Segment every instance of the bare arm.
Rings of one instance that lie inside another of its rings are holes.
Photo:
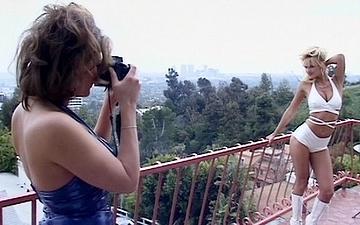
[[[62,167],[71,173],[92,185],[110,191],[123,193],[127,193],[136,190],[138,182],[140,166],[138,141],[136,125],[136,104],[140,90],[140,85],[135,66],[133,67],[123,81],[118,81],[116,75],[112,74],[113,84],[111,96],[111,102],[118,102],[121,108],[121,116],[123,129],[121,133],[119,155],[115,157],[95,138],[88,133],[81,125],[75,122],[67,116],[62,114],[51,117],[47,120],[43,119],[43,127],[40,126],[37,131],[32,133],[40,134],[38,138],[32,138],[28,141],[30,145],[39,150],[52,162]],[[45,131],[44,127],[47,127],[46,133]]]
[[[124,79],[124,80],[120,82],[117,77],[114,70],[111,69],[112,89],[110,96],[111,100],[110,101],[113,105],[118,104],[120,108],[121,118],[121,131],[119,152],[118,159],[123,163],[125,172],[133,182],[135,189],[138,184],[138,180],[140,172],[140,164],[139,147],[137,131],[136,106],[140,91],[140,83],[136,67],[131,66],[130,70]]]
[[[268,141],[271,143],[274,137],[285,129],[289,123],[293,120],[296,115],[301,104],[306,95],[305,94],[304,86],[304,82],[301,82],[300,86],[296,92],[294,97],[290,104],[283,114],[281,119],[278,125],[271,135],[270,133],[270,135],[266,137],[270,140]]]
[[[336,69],[335,76],[334,78],[338,86],[338,88],[342,88],[344,84],[345,76],[345,58],[343,54],[337,54],[330,58],[326,61],[326,65],[335,64],[336,64]]]

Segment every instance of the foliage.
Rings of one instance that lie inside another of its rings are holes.
[[[179,74],[175,70],[171,68],[166,75],[168,87],[163,93],[166,98],[165,105],[167,107],[175,113],[173,136],[175,138],[170,140],[170,146],[175,146],[181,143],[185,144],[183,155],[187,155],[193,153],[199,153],[214,146],[231,146],[243,142],[260,138],[270,133],[274,128],[280,113],[284,110],[286,106],[283,102],[293,96],[288,84],[289,83],[283,82],[277,91],[273,91],[273,87],[270,75],[263,73],[261,76],[261,81],[259,85],[251,89],[244,83],[239,78],[233,77],[229,85],[224,84],[217,89],[213,87],[210,81],[205,78],[199,78],[196,85],[189,81],[178,81]],[[276,97],[280,99],[280,96],[286,99],[278,103],[272,99]]]
[[[233,214],[237,208],[241,192],[240,188],[244,188],[243,185],[244,176],[246,172],[244,168],[237,169],[238,157],[232,156],[227,163],[228,166],[226,171],[224,171],[226,162],[224,158],[218,159],[215,165],[215,170],[211,173],[211,163],[206,161],[199,164],[192,201],[192,205],[190,217],[191,224],[198,224],[199,217],[204,197],[204,191],[206,187],[208,176],[212,177],[205,205],[207,206],[204,213],[204,218],[210,218],[213,213],[221,182],[222,178],[224,172],[226,176],[225,182],[219,194],[225,198],[227,202],[231,201],[230,214],[228,221],[235,221],[236,214]],[[187,210],[192,181],[195,174],[195,165],[177,170],[171,170],[164,174],[163,173],[162,188],[160,198],[160,203],[158,215],[160,224],[168,224],[170,213],[172,207],[173,195],[175,191],[177,176],[180,176],[180,185],[176,201],[176,205],[174,218],[177,224],[184,224],[185,215]],[[155,196],[160,174],[151,176],[147,176],[144,180],[142,200],[140,214],[145,217],[151,218],[153,213],[153,207],[155,200]],[[176,156],[168,154],[148,160],[150,164],[163,160],[161,162],[173,160]],[[223,204],[214,213],[218,214],[217,219],[223,219],[223,215],[222,211],[226,209],[227,204]],[[243,207],[240,213],[246,214]],[[203,224],[207,223],[204,220]],[[232,193],[230,198],[230,192]]]
[[[220,183],[223,178],[221,177],[224,171],[225,160],[224,158],[220,159],[215,175],[215,179],[214,186],[218,186],[216,190],[219,196],[215,195],[214,198],[210,199],[209,206],[209,212],[207,216],[208,225],[215,219],[215,224],[222,224],[224,220],[226,224],[236,223],[237,209],[240,208],[240,217],[242,218],[249,214],[249,208],[247,208],[247,205],[253,205],[253,204],[244,199],[240,202],[242,190],[246,190],[250,187],[250,183],[245,188],[244,181],[247,170],[244,168],[238,166],[238,157],[231,156],[227,164],[228,166],[226,173],[226,179],[220,193],[218,190]],[[225,214],[228,213],[228,216],[225,220]],[[215,198],[219,198],[218,202]]]
[[[0,130],[0,172],[10,172],[16,174],[17,172],[17,162],[16,153],[14,148],[11,142],[11,138],[10,133],[6,128],[2,130]]]
[[[175,133],[175,129],[174,125],[175,115],[170,109],[166,107],[156,108],[151,109],[143,114],[142,119],[141,125],[142,129],[141,143],[140,148],[142,149],[141,154],[141,160],[143,163],[146,159],[159,154],[169,153],[171,148],[175,145],[173,141]]]
[[[79,115],[78,116],[82,118],[86,123],[90,127],[94,128],[96,124],[98,112],[94,110],[94,106],[93,104],[91,105],[82,105],[78,112],[75,112]]]
[[[348,154],[345,154],[342,156],[337,157],[334,164],[333,169],[334,174],[335,174],[339,171],[350,171],[354,173],[355,174],[360,174],[360,157],[357,155],[352,156]]]
[[[12,97],[9,99],[10,98],[5,98],[0,111],[0,118],[1,124],[7,128],[9,131],[11,128],[11,120],[12,114],[19,103],[20,101],[20,89],[18,88],[16,88],[14,92]]]
[[[132,193],[128,194],[124,194],[122,195],[123,199],[121,208],[129,212],[131,212],[135,209],[136,197],[135,193]],[[133,213],[129,213],[131,214]]]
[[[360,104],[359,106],[360,98],[360,86],[358,85],[355,85],[351,86],[347,86],[344,91],[343,98],[343,107],[340,113],[340,118],[344,118],[343,119],[347,118],[360,119]]]

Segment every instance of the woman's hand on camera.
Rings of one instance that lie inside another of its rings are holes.
[[[112,68],[110,68],[111,80],[112,85],[111,92],[111,99],[114,104],[118,103],[120,107],[128,105],[129,106],[136,106],[137,101],[140,93],[140,88],[141,86],[136,67],[131,65],[131,67],[129,71],[123,80],[119,81],[115,72]]]

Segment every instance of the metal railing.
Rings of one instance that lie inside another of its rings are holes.
[[[288,147],[290,134],[284,134],[275,138],[273,145],[269,148],[267,140],[262,140],[216,150],[199,155],[195,155],[185,158],[177,158],[171,161],[141,168],[138,192],[128,195],[114,195],[114,211],[116,216],[118,205],[123,206],[132,213],[134,224],[140,224],[141,219],[148,218],[147,224],[181,224],[216,225],[221,224],[225,225],[232,224],[264,224],[285,214],[291,210],[290,196],[293,184],[293,168]],[[356,174],[354,163],[355,159],[353,148],[354,138],[359,139],[360,120],[346,120],[338,123],[329,145],[330,152],[333,160],[334,170],[346,171],[334,174],[334,185],[344,185],[350,182],[360,183],[359,175]],[[36,225],[36,194],[32,192],[18,197],[0,199],[0,225],[2,225],[3,217],[3,208],[29,201],[32,201],[32,225]],[[312,181],[305,195],[305,201],[315,197],[317,193],[316,179]],[[350,160],[350,165],[346,169],[343,163]]]

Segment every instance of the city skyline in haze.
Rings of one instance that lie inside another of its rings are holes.
[[[299,57],[300,53],[308,47],[315,45],[325,48],[330,56],[336,53],[343,53],[346,57],[346,72],[352,74],[360,74],[360,1],[354,0],[285,1],[277,0],[268,1],[252,0],[220,0],[216,1],[204,0],[166,0],[147,1],[143,0],[127,1],[123,0],[117,1],[113,0],[101,1],[80,0],[75,2],[84,6],[93,14],[97,24],[105,35],[109,36],[113,43],[113,54],[124,56],[125,62],[134,64],[143,72],[166,72],[169,67],[181,68],[181,65],[194,65],[197,69],[205,65],[225,73],[291,73],[302,74],[303,70]],[[43,6],[50,3],[67,3],[71,1],[51,1],[47,0],[37,1],[22,1],[4,1],[0,10],[0,24],[3,31],[0,44],[0,72],[6,72],[14,56],[20,35],[42,11]],[[10,68],[10,72],[14,72],[14,62]]]

